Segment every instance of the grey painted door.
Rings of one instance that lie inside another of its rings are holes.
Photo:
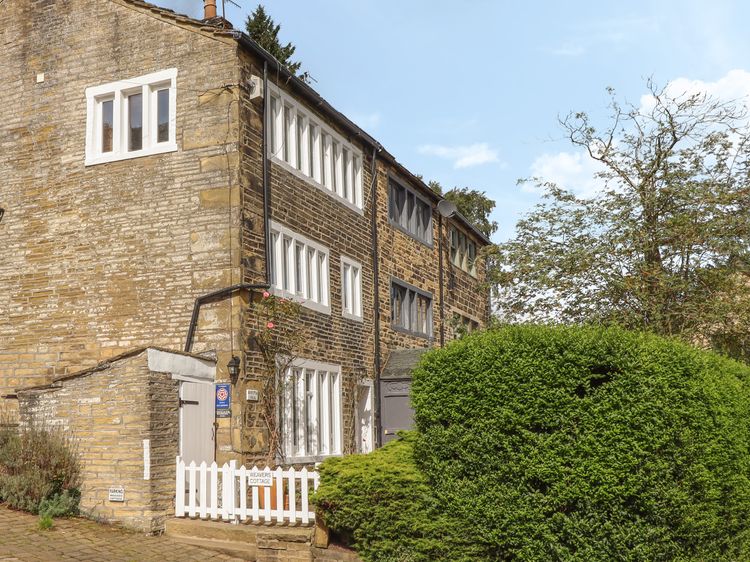
[[[215,449],[214,445],[215,397],[215,387],[213,383],[196,383],[182,381],[180,387],[180,454],[186,463],[193,461],[198,465],[204,461],[208,464],[213,463]]]
[[[414,412],[411,406],[410,397],[411,380],[402,380],[381,380],[380,384],[381,390],[381,425],[382,429],[381,442],[385,444],[396,437],[396,431],[413,429],[413,418]]]

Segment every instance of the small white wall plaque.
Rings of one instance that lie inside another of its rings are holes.
[[[108,497],[110,502],[124,502],[124,487],[109,487],[109,493]]]
[[[246,389],[246,400],[255,402],[259,401],[259,391],[254,389]]]
[[[144,469],[143,480],[150,480],[150,439],[143,439],[143,457]]]

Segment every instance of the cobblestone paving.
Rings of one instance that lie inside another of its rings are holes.
[[[166,562],[170,561],[191,562],[241,560],[212,551],[178,543],[164,536],[147,536],[81,519],[56,519],[52,530],[44,531],[38,530],[38,517],[10,510],[0,505],[0,562],[21,561],[81,561],[112,562],[151,561]]]

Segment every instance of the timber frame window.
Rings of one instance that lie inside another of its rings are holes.
[[[432,337],[432,295],[400,280],[392,279],[391,286],[391,313],[392,327],[398,331],[402,331],[425,337]]]
[[[330,313],[329,284],[329,252],[327,248],[271,220],[271,250],[269,254],[271,261],[271,282],[273,294],[301,301],[302,305],[320,312]]]
[[[459,312],[454,311],[450,323],[453,330],[453,339],[459,339],[479,329],[480,325],[478,321]]]
[[[453,265],[467,272],[472,276],[476,276],[476,244],[466,234],[455,227],[450,227],[450,258]]]
[[[391,224],[427,245],[432,245],[432,207],[430,202],[419,195],[413,190],[390,178],[389,183],[389,219]]]
[[[362,269],[361,264],[344,256],[341,256],[341,284],[342,314],[344,317],[356,320],[362,320]]]
[[[342,414],[342,387],[340,366],[299,359],[291,362],[281,373],[279,418],[282,441],[282,449],[286,460],[293,459],[298,462],[313,461],[322,457],[342,454],[343,449]]]
[[[176,151],[176,88],[177,68],[167,70],[112,83],[86,88],[87,109],[85,165],[90,165]]]
[[[300,103],[276,87],[269,84],[268,103],[269,157],[293,173],[303,178],[331,196],[341,203],[361,213],[363,212],[363,159],[361,151],[346,140]]]

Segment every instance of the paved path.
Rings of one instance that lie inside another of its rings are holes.
[[[216,552],[178,543],[166,537],[147,536],[81,519],[56,519],[52,530],[44,531],[38,530],[38,517],[10,510],[0,504],[0,562],[21,561],[74,561],[107,562],[153,561],[157,562],[180,561],[191,562],[240,560]]]

